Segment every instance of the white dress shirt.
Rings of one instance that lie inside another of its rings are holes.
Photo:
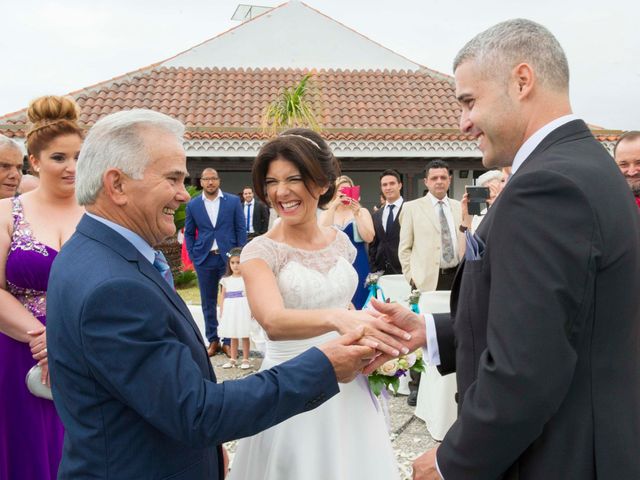
[[[394,202],[385,204],[382,215],[382,225],[385,232],[386,232],[386,226],[388,217],[390,212],[389,205],[395,205],[392,213],[394,222],[397,217],[399,211],[404,201],[402,195]]]
[[[207,198],[203,192],[202,196],[204,203],[204,205],[212,225],[215,229],[216,225],[220,206],[220,199],[224,196],[222,191],[218,189],[218,194],[215,198],[211,200]],[[218,249],[217,239],[214,239],[211,249],[211,252]]]
[[[244,203],[243,208],[244,208],[245,224],[245,229],[246,227],[246,219],[248,218],[249,221],[249,226],[248,233],[255,233],[253,223],[253,215],[255,208],[255,198],[249,203]],[[248,217],[249,210],[249,205],[251,208],[251,215]]]

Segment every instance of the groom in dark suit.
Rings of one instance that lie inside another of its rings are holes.
[[[225,477],[222,442],[255,434],[290,417],[320,405],[339,391],[336,380],[349,382],[374,354],[368,347],[351,345],[363,332],[353,333],[308,351],[290,361],[244,379],[217,384],[202,338],[184,302],[173,289],[170,269],[163,255],[152,247],[175,233],[173,212],[190,198],[183,184],[187,172],[182,140],[183,124],[155,111],[133,110],[112,114],[95,123],[85,140],[77,165],[76,190],[79,203],[88,211],[53,263],[47,295],[47,331],[49,362],[54,401],[65,428],[64,448],[58,479],[136,479],[217,480]]]
[[[196,196],[187,204],[184,236],[188,253],[193,262],[197,273],[202,307],[205,323],[205,333],[209,343],[208,354],[212,357],[220,347],[220,339],[218,335],[217,300],[219,282],[226,270],[228,251],[236,247],[243,247],[247,240],[247,235],[243,210],[238,196],[220,190],[220,177],[217,171],[210,167],[203,170],[200,182],[203,189],[202,195]]]
[[[568,63],[560,44],[546,28],[528,20],[512,20],[497,25],[478,35],[461,50],[454,63],[456,94],[462,108],[460,124],[462,132],[477,139],[487,168],[512,166],[512,176],[473,237],[469,236],[467,254],[455,278],[451,301],[451,315],[425,315],[425,321],[401,307],[376,303],[376,307],[406,329],[414,328],[413,348],[427,339],[427,358],[444,373],[457,372],[459,416],[438,448],[425,453],[414,462],[414,479],[476,480],[633,479],[640,478],[637,446],[640,442],[640,224],[637,210],[625,181],[608,153],[594,138],[586,124],[570,112]]]

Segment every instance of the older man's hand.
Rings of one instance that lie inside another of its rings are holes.
[[[427,451],[415,460],[413,464],[413,480],[442,480],[442,478],[438,472],[436,465],[436,455],[438,447],[437,447]]]
[[[360,327],[330,342],[320,345],[319,349],[326,355],[333,366],[338,382],[345,383],[352,381],[361,371],[375,357],[375,350],[368,346],[359,345],[358,342],[364,337],[364,328]]]

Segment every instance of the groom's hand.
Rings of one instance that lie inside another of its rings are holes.
[[[321,345],[318,348],[327,356],[333,367],[338,382],[345,383],[352,381],[360,372],[374,358],[375,350],[368,346],[358,345],[364,334],[364,328],[360,327],[334,340]]]
[[[425,326],[423,317],[402,306],[397,303],[383,303],[372,297],[370,306],[376,310],[369,310],[369,313],[387,322],[395,325],[411,335],[410,340],[401,340],[404,345],[412,352],[424,346],[426,342]],[[366,375],[370,374],[381,365],[393,357],[388,355],[379,355],[373,362],[366,366],[363,372]]]

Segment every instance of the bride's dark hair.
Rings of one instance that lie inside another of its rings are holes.
[[[269,165],[274,160],[279,157],[287,160],[294,164],[299,170],[306,188],[309,192],[311,185],[329,188],[326,192],[320,196],[318,205],[321,207],[327,204],[333,197],[335,190],[335,180],[340,174],[340,165],[325,140],[318,134],[312,130],[301,128],[295,128],[288,130],[266,143],[260,150],[254,162],[252,172],[253,182],[256,195],[263,201],[268,203],[266,192],[265,180]]]

